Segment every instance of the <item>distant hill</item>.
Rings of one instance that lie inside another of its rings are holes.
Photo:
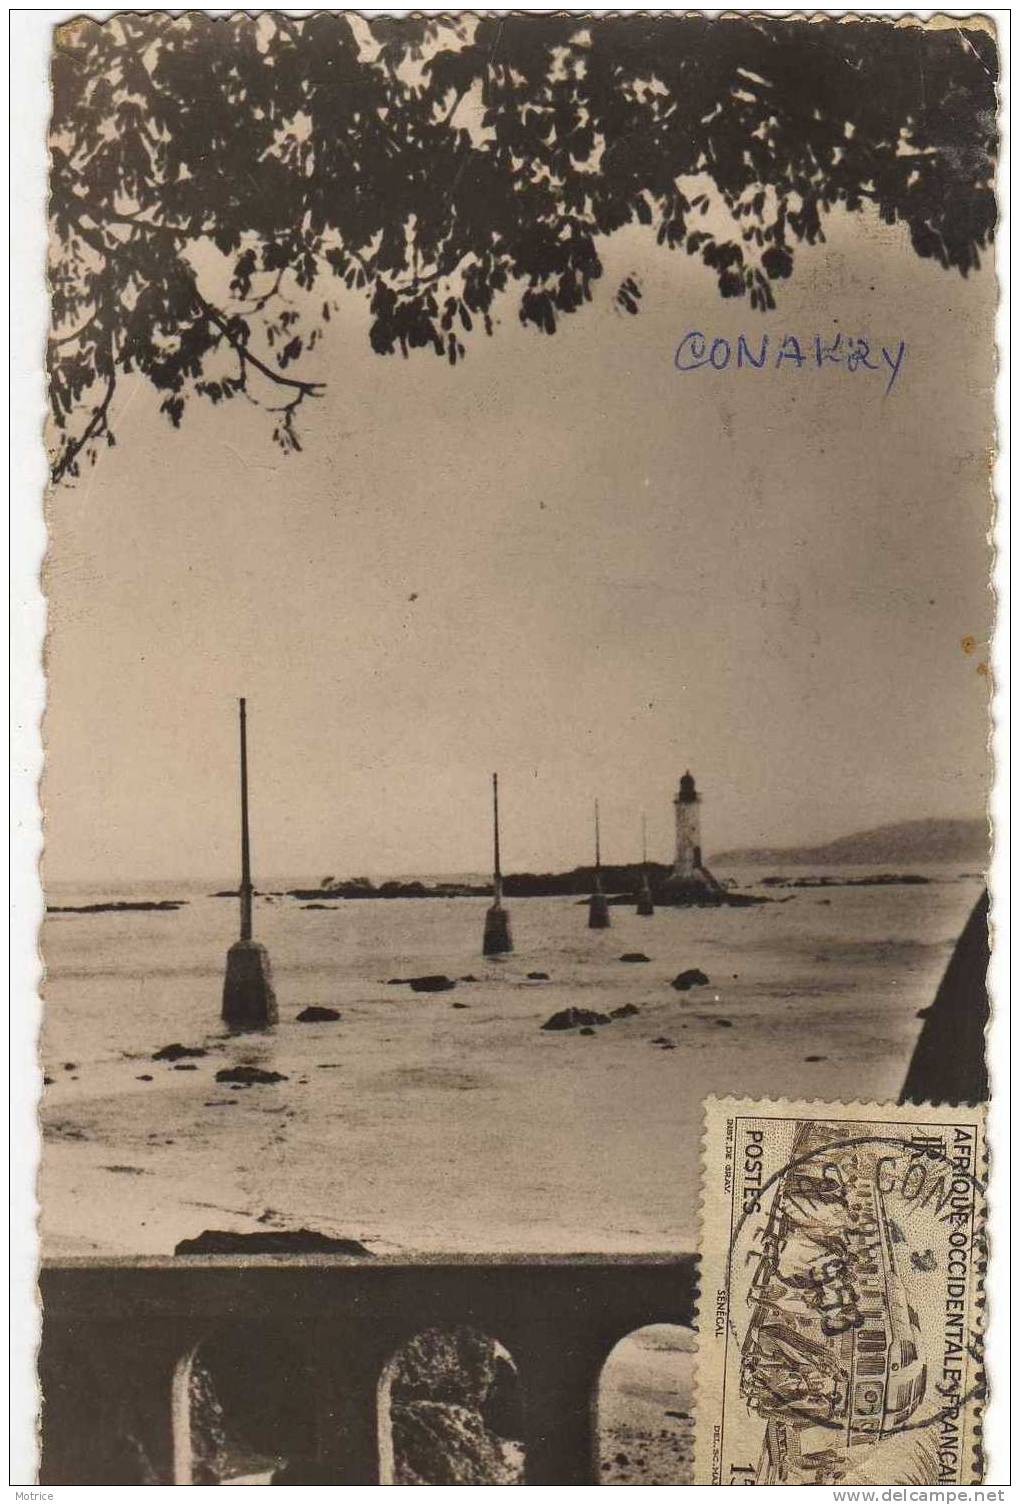
[[[894,823],[849,835],[818,846],[808,846],[736,849],[712,856],[713,867],[728,863],[759,863],[826,866],[860,864],[916,864],[946,862],[983,866],[988,861],[989,843],[987,825],[983,819],[947,819],[929,818]]]

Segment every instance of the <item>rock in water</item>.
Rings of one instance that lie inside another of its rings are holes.
[[[435,974],[411,978],[409,982],[413,992],[438,992],[450,990],[456,987],[456,981],[442,974]]]
[[[289,1079],[283,1074],[248,1065],[241,1065],[230,1068],[224,1068],[216,1073],[215,1081],[222,1082],[235,1083],[240,1085],[273,1084]]]
[[[696,968],[691,968],[680,972],[673,980],[671,985],[675,990],[686,991],[693,987],[709,985],[709,978],[704,972]]]
[[[553,1014],[541,1027],[544,1031],[559,1031],[572,1029],[580,1026],[601,1025],[610,1023],[609,1016],[595,1011],[574,1007],[570,1007]]]
[[[620,1006],[610,1011],[610,1019],[617,1019],[635,1016],[640,1012],[639,1008],[633,1004],[630,1003]]]
[[[624,963],[648,963],[651,959],[646,955],[639,952],[629,952],[620,956],[619,960]]]
[[[342,1016],[339,1011],[329,1007],[312,1005],[307,1007],[296,1016],[297,1022],[330,1022],[340,1020]]]
[[[527,973],[527,980],[550,980],[548,973],[543,971],[532,971]]]
[[[207,1049],[199,1047],[189,1047],[177,1042],[175,1042],[157,1050],[151,1058],[155,1061],[169,1061],[173,1062],[191,1058],[201,1058],[207,1056]]]
[[[372,1258],[372,1253],[359,1241],[347,1238],[338,1238],[308,1229],[274,1231],[244,1232],[221,1230],[205,1230],[196,1237],[180,1241],[174,1248],[174,1256],[210,1254],[280,1254],[329,1253]]]

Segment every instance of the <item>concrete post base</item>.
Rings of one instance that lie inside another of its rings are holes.
[[[240,940],[232,945],[228,953],[223,992],[222,1017],[228,1028],[239,1031],[262,1029],[277,1023],[277,1004],[272,982],[270,961],[265,947],[258,942]]]
[[[675,871],[665,880],[659,897],[669,904],[686,904],[718,901],[721,898],[725,898],[725,890],[707,869],[699,867],[688,874],[679,874]]]
[[[589,902],[589,908],[588,927],[594,929],[610,928],[610,916],[606,896],[600,892],[596,892],[591,895]]]
[[[507,954],[513,952],[513,944],[510,925],[509,912],[498,904],[494,904],[486,911],[483,941],[483,955],[488,956]]]

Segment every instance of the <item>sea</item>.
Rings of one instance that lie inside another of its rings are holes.
[[[179,899],[176,911],[47,914],[40,939],[46,971],[39,1061],[46,1078],[41,1097],[40,1235],[44,1254],[164,1254],[205,1230],[311,1229],[361,1240],[371,1251],[641,1252],[695,1247],[703,1100],[709,1093],[816,1099],[895,1100],[926,1008],[982,885],[981,875],[943,866],[918,868],[925,884],[787,889],[763,883],[778,871],[751,868],[725,875],[740,889],[770,900],[750,908],[660,909],[647,919],[616,905],[608,931],[590,931],[584,902],[564,897],[510,901],[515,950],[506,960],[484,960],[481,946],[486,898],[326,901],[315,909],[285,893],[308,879],[271,880],[255,903],[255,933],[271,957],[280,1018],[271,1032],[231,1037],[219,1021],[226,951],[239,932],[237,900],[213,895],[231,882],[143,883],[106,888],[52,885],[50,906]],[[607,1017],[629,1003],[633,1011],[582,1032],[542,1030],[553,1013],[574,1007]],[[216,1081],[217,1072],[242,1063],[280,1074],[280,1081],[248,1087]],[[398,978],[445,973],[457,986],[441,993],[415,993]],[[709,984],[679,993],[670,983],[686,968],[700,968]],[[336,1009],[339,1020],[305,1024],[296,1016],[311,1004]],[[205,1053],[173,1063],[152,1058],[173,1042]],[[812,871],[845,881],[870,869]]]

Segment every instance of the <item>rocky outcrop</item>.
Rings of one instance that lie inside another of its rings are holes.
[[[188,1059],[205,1057],[208,1053],[206,1049],[201,1047],[188,1047],[178,1042],[174,1042],[157,1050],[151,1058],[155,1061],[168,1061],[173,1062]]]
[[[240,1065],[235,1067],[220,1069],[216,1074],[215,1081],[248,1086],[262,1084],[273,1084],[288,1080],[287,1075],[249,1065]]]
[[[396,1465],[394,1482],[399,1485],[517,1485],[520,1480],[515,1458],[501,1441],[489,1432],[478,1412],[465,1406],[419,1400],[407,1405],[394,1406],[390,1412]]]
[[[678,991],[687,991],[694,987],[709,985],[709,978],[704,972],[697,968],[690,968],[679,973],[673,980],[671,986]]]
[[[430,1330],[418,1335],[398,1354],[390,1384],[390,1412],[396,1485],[516,1485],[522,1483],[520,1439],[523,1427],[516,1371],[494,1340],[467,1327],[448,1330]]]
[[[287,896],[307,902],[304,907],[322,907],[322,900],[476,897],[491,895],[491,886],[452,882],[426,885],[417,880],[405,881],[389,880],[377,885],[365,877],[356,877],[348,880],[333,880],[315,889],[301,888],[289,890]]]
[[[932,881],[929,877],[916,874],[883,872],[869,875],[841,876],[827,875],[793,878],[771,875],[760,879],[763,887],[786,889],[812,889],[819,888],[912,885],[927,885]]]
[[[639,895],[648,896],[658,903],[741,905],[766,902],[763,897],[729,892],[704,868],[691,880],[675,880],[671,867],[656,863],[601,866],[598,875],[608,904],[633,904]],[[354,878],[343,881],[332,880],[318,888],[298,888],[287,891],[290,897],[302,901],[305,907],[321,907],[324,901],[358,899],[443,898],[492,896],[492,886],[456,882],[425,885],[419,881],[389,881],[376,885],[366,878]],[[585,904],[595,885],[595,867],[585,866],[559,873],[520,873],[504,875],[502,885],[503,898],[583,895]],[[216,896],[235,897],[235,891],[226,891]]]
[[[150,912],[172,912],[179,909],[189,901],[181,899],[152,901],[113,901],[71,906],[46,906],[46,914],[88,914]]]
[[[297,1021],[306,1023],[317,1022],[333,1022],[342,1019],[340,1012],[332,1008],[324,1006],[311,1005],[302,1010],[296,1017]]]
[[[332,1236],[308,1229],[242,1232],[222,1230],[205,1230],[196,1237],[180,1241],[175,1247],[174,1255],[251,1254],[301,1254],[329,1253],[372,1258],[371,1252],[358,1240]]]
[[[583,1026],[600,1025],[608,1024],[611,1020],[608,1015],[591,1010],[575,1007],[571,1007],[554,1013],[541,1027],[543,1031],[564,1031]]]
[[[387,985],[394,986],[406,985],[416,992],[438,992],[452,990],[456,985],[456,980],[450,978],[443,974],[427,974],[415,977],[394,977],[387,979]],[[477,980],[473,978],[461,980]]]

